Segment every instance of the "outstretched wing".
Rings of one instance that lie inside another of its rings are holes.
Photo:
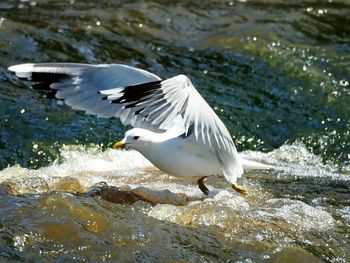
[[[178,126],[180,116],[182,127],[186,135],[193,136],[199,142],[215,151],[217,157],[223,168],[223,172],[227,180],[234,183],[243,171],[236,149],[229,133],[225,126],[212,109],[196,90],[187,76],[181,75],[162,81],[158,76],[143,70],[119,64],[105,65],[95,65],[64,63],[50,63],[46,64],[23,64],[10,67],[9,70],[15,72],[18,77],[33,81],[33,88],[48,88],[54,90],[56,98],[63,100],[68,105],[74,109],[83,110],[90,114],[94,114],[101,117],[119,117],[124,124],[130,124],[135,127],[139,127],[157,131],[165,131],[172,127],[176,121]],[[189,135],[189,131],[194,132]]]
[[[52,89],[55,93],[55,97],[62,100],[74,109],[83,110],[87,113],[108,118],[116,116],[117,118],[122,105],[112,104],[102,99],[104,96],[99,93],[100,90],[107,89],[114,87],[126,87],[135,84],[161,80],[158,76],[143,70],[119,64],[105,64],[95,65],[71,63],[41,63],[37,64],[24,64],[12,66],[7,69],[14,72],[18,78],[31,81],[33,89]]]

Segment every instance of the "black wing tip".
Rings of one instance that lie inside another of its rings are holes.
[[[161,80],[157,80],[157,81],[148,82],[139,84],[132,85],[124,87],[122,91],[121,92],[123,95],[119,98],[112,101],[112,103],[122,103],[137,102],[141,100],[144,97],[153,93],[161,87]]]

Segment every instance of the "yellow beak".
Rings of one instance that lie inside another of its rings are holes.
[[[121,149],[125,148],[126,145],[125,144],[123,141],[119,141],[115,143],[114,143],[112,147],[114,149]]]

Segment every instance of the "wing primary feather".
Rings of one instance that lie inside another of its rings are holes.
[[[145,97],[144,100],[141,100],[134,105],[137,106],[144,106],[144,105],[148,108],[149,108],[153,105],[160,102],[162,100],[164,100],[164,95],[161,93]]]
[[[151,95],[146,96],[138,101],[134,101],[126,104],[125,107],[125,108],[129,108],[137,106],[141,106],[144,102],[148,102],[149,103],[155,100],[156,102],[163,98],[164,97],[162,93],[159,94]]]
[[[203,142],[204,144],[206,142],[204,132],[204,124],[202,124],[201,127],[201,134]]]
[[[164,113],[162,113],[156,118],[152,121],[152,124],[156,124],[160,123],[163,118],[164,120],[165,115],[166,115],[173,109],[171,106],[169,107],[162,112]]]
[[[134,112],[134,115],[138,115],[142,113],[145,108],[146,107],[143,107],[139,109]]]
[[[206,133],[208,141],[210,148],[212,146],[210,136],[211,130],[207,125],[207,129]]]
[[[162,104],[155,109],[150,112],[149,115],[149,116],[153,115],[161,110],[168,105],[169,105],[169,103],[167,100],[166,102]]]
[[[112,103],[121,103],[139,101],[144,97],[151,94],[156,90],[160,88],[160,81],[154,81],[152,82],[138,84],[125,87],[121,92],[123,95],[119,98],[112,100]]]

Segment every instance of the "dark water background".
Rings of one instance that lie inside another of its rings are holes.
[[[98,119],[44,98],[40,92],[34,92],[9,74],[7,67],[14,64],[30,62],[122,63],[146,69],[164,78],[180,74],[186,74],[228,127],[240,151],[268,152],[290,145],[303,145],[303,149],[320,158],[320,165],[328,165],[326,169],[346,178],[350,173],[350,2],[345,0],[255,1],[72,1],[0,1],[0,170],[17,164],[24,168],[38,168],[52,165],[54,161],[65,161],[61,153],[63,145],[84,145],[87,149],[99,145],[104,151],[127,129],[117,120]],[[268,179],[261,178],[260,183],[274,189],[273,197],[293,197],[311,204],[315,194],[321,199],[324,193],[330,198],[322,204],[331,212],[333,206],[345,213],[348,217],[340,217],[331,213],[335,220],[342,220],[336,236],[331,236],[330,250],[326,247],[328,236],[311,241],[309,245],[297,239],[293,247],[302,247],[322,260],[330,262],[345,262],[349,259],[349,222],[344,219],[349,217],[349,187],[347,182],[311,186],[315,181],[298,181],[274,184]],[[143,215],[146,222],[132,222],[136,226],[153,226],[166,240],[168,231],[182,233],[192,241],[183,240],[171,250],[178,256],[168,259],[209,261],[222,260],[228,262],[265,262],[269,257],[261,257],[262,252],[235,244],[234,249],[218,237],[206,236],[212,244],[194,243],[192,238],[200,240],[202,236],[190,228],[178,229],[179,225],[163,224]],[[6,243],[12,234],[2,235],[0,257],[22,261],[38,260],[43,247],[23,252],[17,250]],[[167,252],[165,248],[147,257],[139,256],[131,248],[128,255],[135,261],[152,262],[152,258],[161,259]],[[68,249],[64,246],[65,253],[44,253],[48,260],[42,262],[73,260]],[[104,254],[101,244],[96,255],[81,254],[80,260],[112,260]],[[3,211],[14,211],[11,202],[26,202],[15,196],[7,196],[2,203]],[[48,197],[44,195],[37,199],[27,196],[27,212],[34,208],[46,198],[54,199],[55,195]],[[78,197],[69,197],[76,207],[95,206],[88,202],[102,202]],[[101,212],[107,222],[112,223],[116,207],[103,203],[109,213]],[[192,249],[194,244],[198,245],[192,258],[184,252],[187,243]],[[124,218],[133,208],[123,206],[117,212]],[[102,237],[86,245],[108,242]],[[298,194],[294,191],[305,185],[307,189]],[[269,246],[270,256],[275,253]],[[22,221],[24,228],[31,227]],[[67,214],[67,224],[72,220]],[[226,248],[218,253],[224,243]],[[32,240],[28,244],[38,244]],[[316,250],[320,242],[321,250]]]

